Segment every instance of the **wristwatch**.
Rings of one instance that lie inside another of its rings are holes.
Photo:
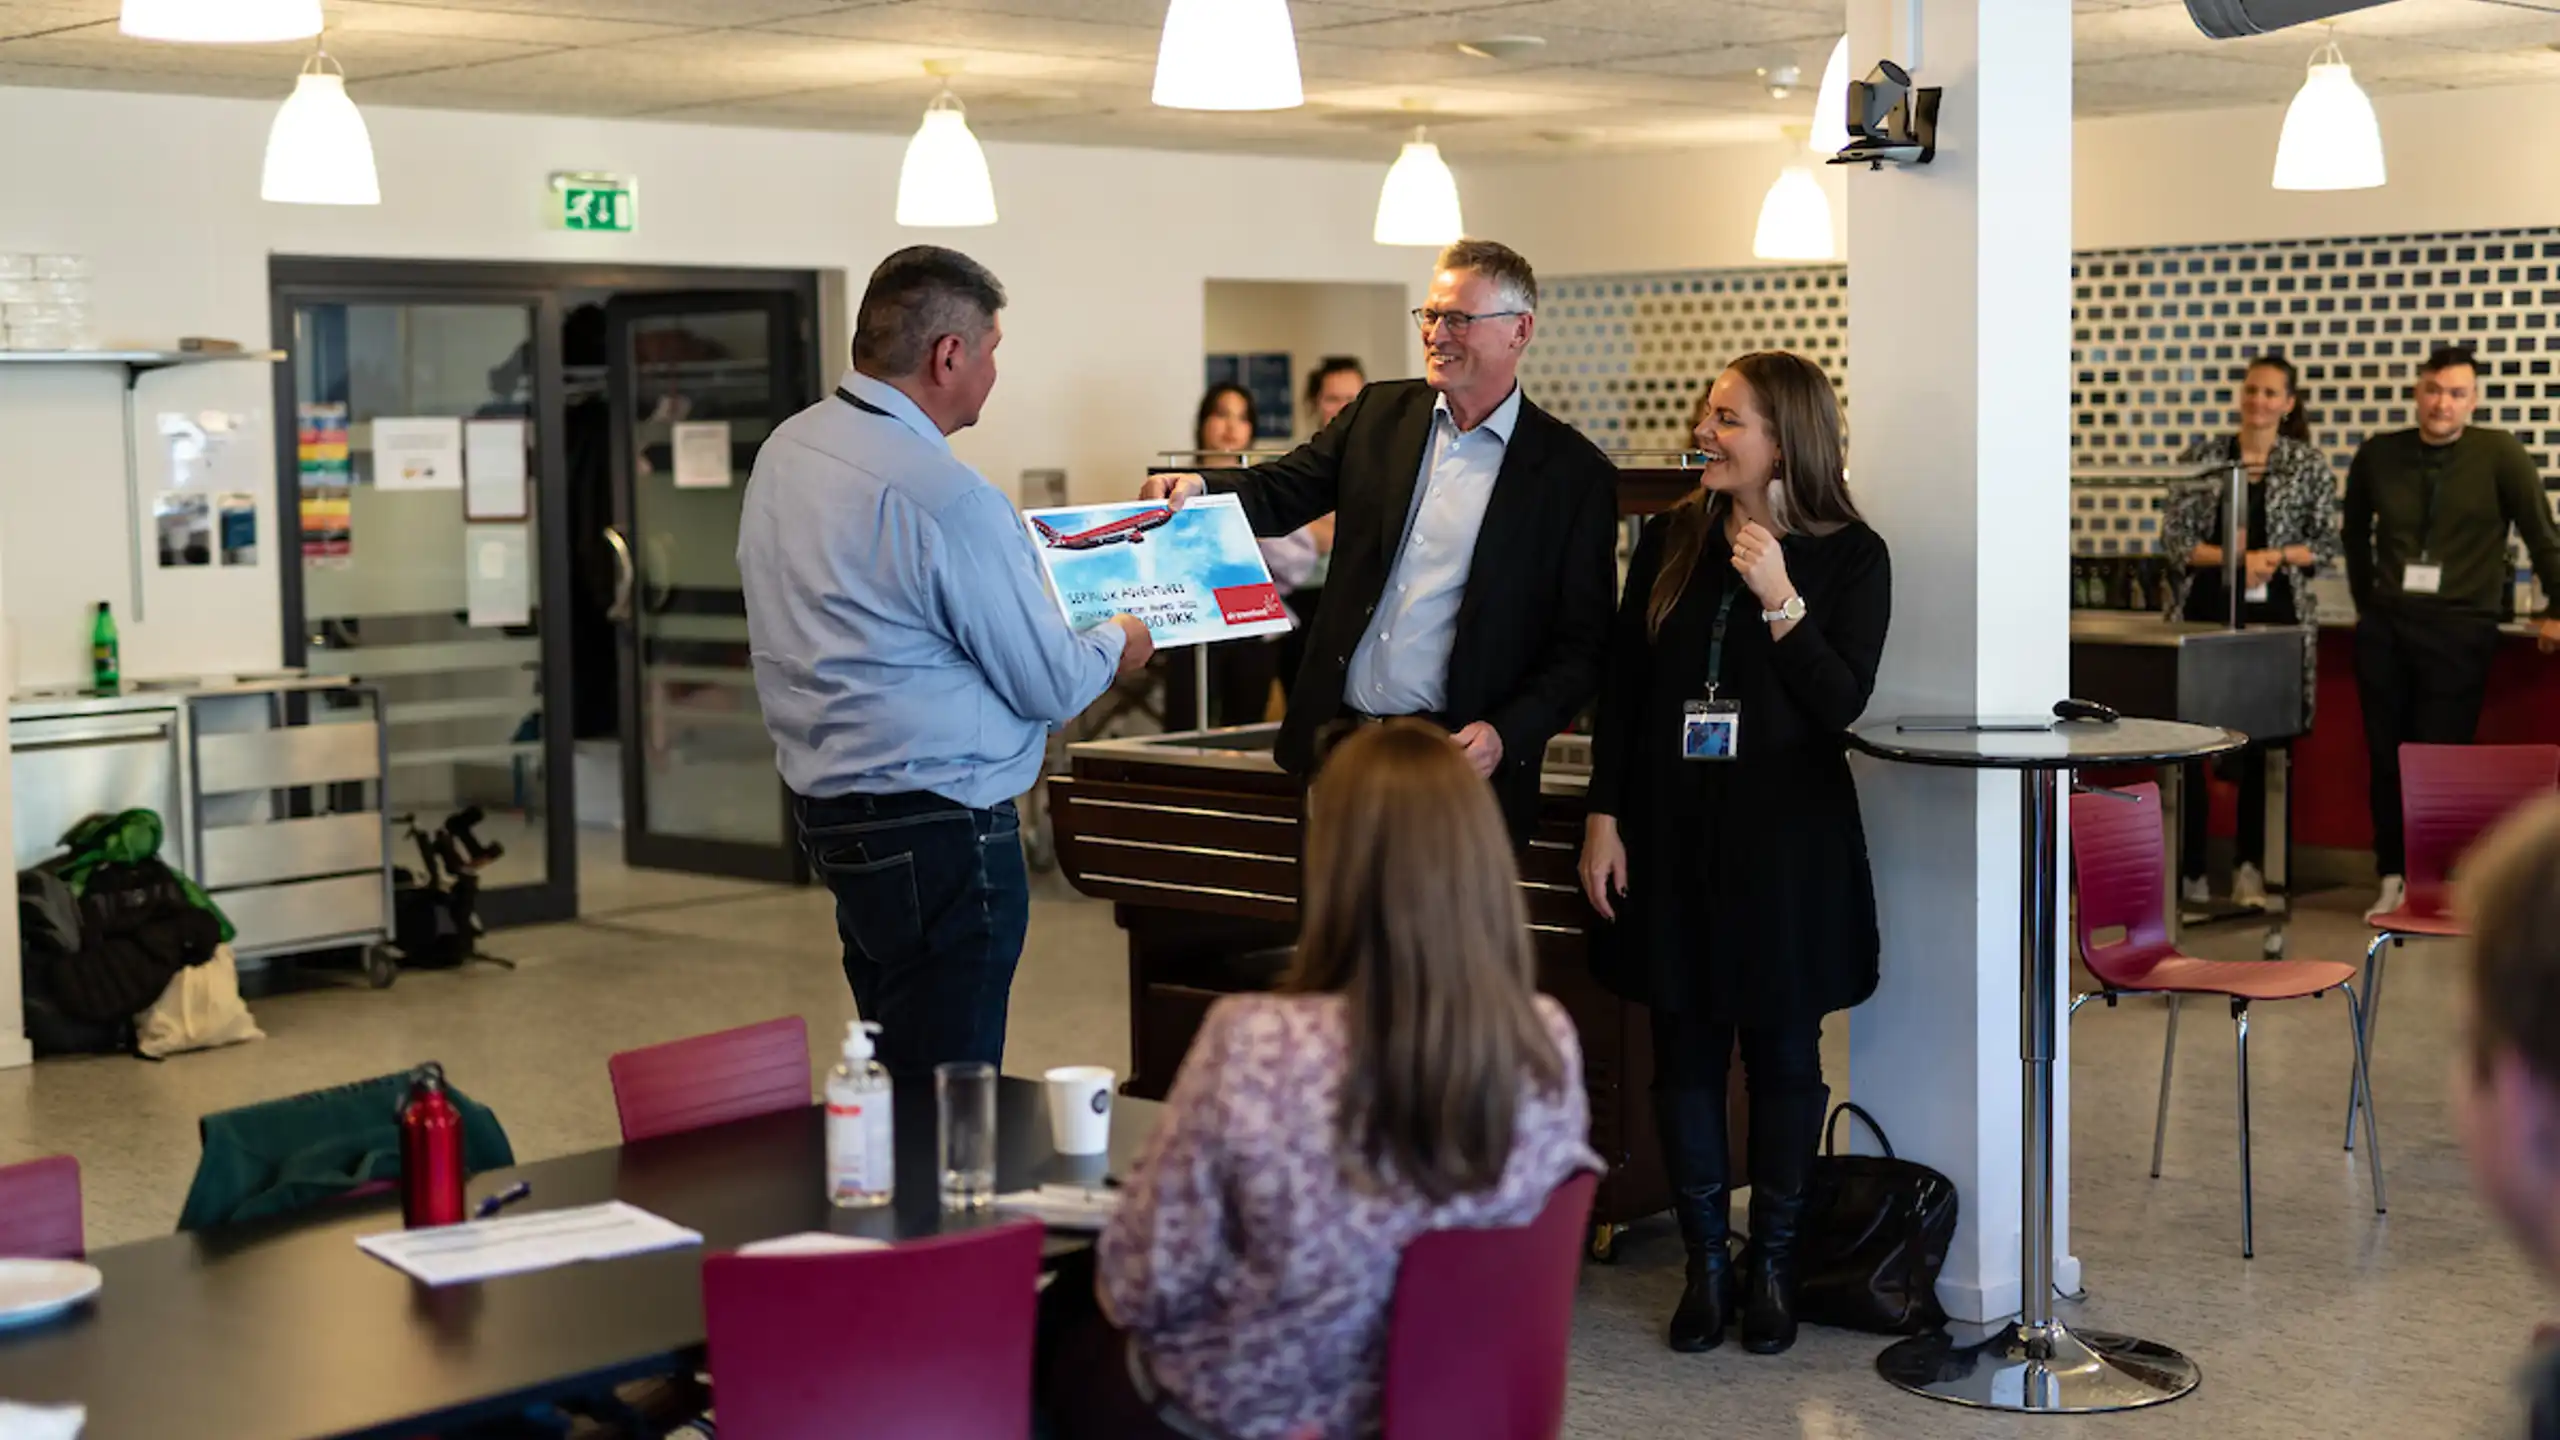
[[[1763,609],[1760,617],[1767,623],[1793,622],[1802,620],[1808,612],[1807,604],[1802,595],[1791,595],[1778,609]]]

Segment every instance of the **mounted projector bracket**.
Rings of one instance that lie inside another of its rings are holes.
[[[1912,88],[1910,74],[1891,60],[1880,61],[1866,79],[1852,82],[1847,87],[1846,124],[1851,140],[1826,162],[1837,165],[1867,164],[1873,170],[1888,164],[1915,165],[1933,161],[1941,93],[1938,87]]]

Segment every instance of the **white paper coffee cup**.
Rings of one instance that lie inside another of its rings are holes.
[[[1110,1068],[1092,1066],[1069,1066],[1050,1069],[1044,1075],[1054,1151],[1063,1155],[1080,1156],[1099,1155],[1108,1151],[1112,1092],[1116,1075]]]

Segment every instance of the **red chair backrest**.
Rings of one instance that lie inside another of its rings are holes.
[[[799,1016],[790,1016],[616,1054],[607,1063],[625,1143],[808,1105],[812,1099],[806,1025]]]
[[[2464,852],[2508,813],[2535,798],[2560,788],[2560,745],[2479,746],[2404,744],[2400,751],[2406,861],[2405,878],[2409,909],[2421,914],[2442,915],[2449,909],[2448,880]]]
[[[0,1257],[27,1259],[78,1259],[86,1253],[78,1161],[69,1155],[55,1155],[0,1168]]]
[[[1560,1183],[1535,1221],[1517,1228],[1449,1229],[1422,1234],[1407,1244],[1401,1257],[1391,1309],[1383,1390],[1383,1440],[1553,1440],[1561,1432],[1573,1301],[1584,1234],[1598,1178],[1586,1171]]]
[[[936,1440],[1019,1440],[1029,1432],[1038,1275],[1044,1232],[1038,1224],[1014,1223],[867,1252],[794,1257],[713,1256],[705,1262],[703,1282],[711,1373],[721,1440],[834,1440],[842,1436],[932,1437]]]
[[[2102,983],[2118,988],[2137,988],[2150,962],[2173,950],[2166,928],[2164,882],[2164,821],[2158,784],[2147,781],[2109,793],[2072,795],[2070,817],[2073,876],[2076,888],[2075,930],[2085,964]],[[2123,939],[2103,946],[2093,940],[2099,932],[2122,927]]]

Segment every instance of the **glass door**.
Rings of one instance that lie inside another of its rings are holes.
[[[556,373],[557,307],[541,295],[324,292],[279,289],[279,320],[289,320],[292,403],[280,533],[287,548],[288,658],[319,674],[356,676],[383,687],[389,739],[388,809],[431,831],[456,813],[479,809],[478,838],[505,851],[482,875],[481,914],[492,925],[568,918],[576,912],[575,875],[564,766],[556,763],[545,707],[563,648],[549,632],[540,477],[557,461],[542,416],[558,412],[543,376]],[[419,863],[403,844],[399,863]]]
[[[621,651],[625,854],[630,865],[785,881],[801,877],[789,812],[754,688],[736,546],[745,485],[759,447],[775,426],[805,404],[803,317],[796,293],[691,293],[616,298],[606,306],[617,498],[611,543],[622,571],[614,608]]]

